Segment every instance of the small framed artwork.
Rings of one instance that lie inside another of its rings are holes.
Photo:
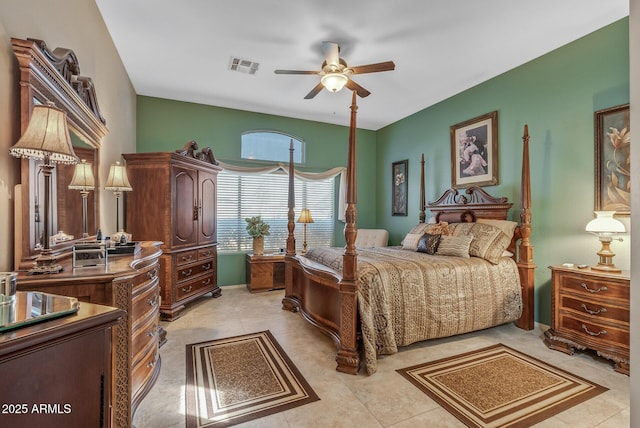
[[[408,160],[402,160],[404,161],[392,162],[392,216],[407,216],[408,181],[407,183],[408,173]]]
[[[498,112],[494,111],[450,127],[451,148],[452,187],[456,189],[472,186],[498,185]]]
[[[630,116],[629,103],[595,112],[595,207],[595,211],[616,211],[616,215],[630,215],[630,195],[631,187],[630,164]]]

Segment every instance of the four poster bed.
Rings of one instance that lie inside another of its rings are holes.
[[[356,249],[356,142],[355,135],[356,97],[353,93],[347,166],[347,202],[345,231],[346,247],[313,249],[304,256],[296,255],[294,235],[293,148],[290,157],[288,233],[285,260],[285,293],[283,309],[300,312],[305,319],[331,337],[337,346],[336,370],[356,375],[363,359],[367,374],[376,372],[376,356],[395,353],[398,347],[424,340],[474,331],[513,321],[518,327],[529,330],[533,328],[534,302],[534,277],[533,248],[529,239],[531,232],[528,145],[528,128],[524,127],[520,225],[506,220],[511,205],[506,198],[494,198],[478,187],[469,187],[463,195],[454,190],[448,190],[435,202],[425,204],[424,187],[424,154],[421,161],[420,221],[406,236],[401,247]],[[425,223],[425,207],[435,216],[435,224]],[[440,247],[428,248],[436,239]]]

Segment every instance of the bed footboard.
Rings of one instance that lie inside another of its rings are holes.
[[[336,370],[342,372],[350,374],[357,374],[359,367],[360,359],[358,346],[357,309],[357,298],[356,289],[343,283],[340,274],[322,265],[303,257],[287,256],[285,260],[285,296],[282,301],[283,309],[298,312],[309,322],[331,338],[336,346],[337,350],[336,360],[337,364]]]

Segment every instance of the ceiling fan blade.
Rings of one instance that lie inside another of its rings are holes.
[[[337,68],[339,64],[339,45],[335,42],[325,41],[321,43],[325,59],[326,64]]]
[[[395,70],[395,65],[393,61],[388,61],[384,62],[377,63],[360,66],[347,67],[349,68],[346,70],[350,70],[352,74],[360,74],[377,72],[390,71]]]
[[[370,92],[349,78],[345,86],[349,89],[356,92],[359,97],[364,98],[371,94],[370,93]]]
[[[275,74],[288,74],[305,75],[318,74],[321,72],[319,71],[314,71],[294,70],[274,70]]]
[[[322,83],[318,83],[304,98],[305,99],[311,99],[315,97],[319,92],[321,92],[324,87]]]

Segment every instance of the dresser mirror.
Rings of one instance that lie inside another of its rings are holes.
[[[21,133],[26,130],[34,105],[52,103],[66,112],[69,130],[76,155],[93,165],[93,174],[98,184],[101,140],[108,133],[105,120],[100,113],[92,80],[80,74],[80,68],[74,51],[64,48],[49,49],[42,40],[12,38],[11,42],[19,68]],[[21,181],[20,190],[16,192],[16,208],[15,261],[17,270],[29,269],[42,248],[43,224],[43,205],[44,183],[37,160],[21,159]],[[74,173],[74,165],[56,164],[52,176],[50,214],[50,246],[54,256],[61,258],[70,256],[72,247],[83,235],[82,208],[82,198],[79,191],[68,189]],[[95,234],[98,224],[100,186],[96,185],[95,189],[89,193],[87,201],[87,229],[90,235]]]

